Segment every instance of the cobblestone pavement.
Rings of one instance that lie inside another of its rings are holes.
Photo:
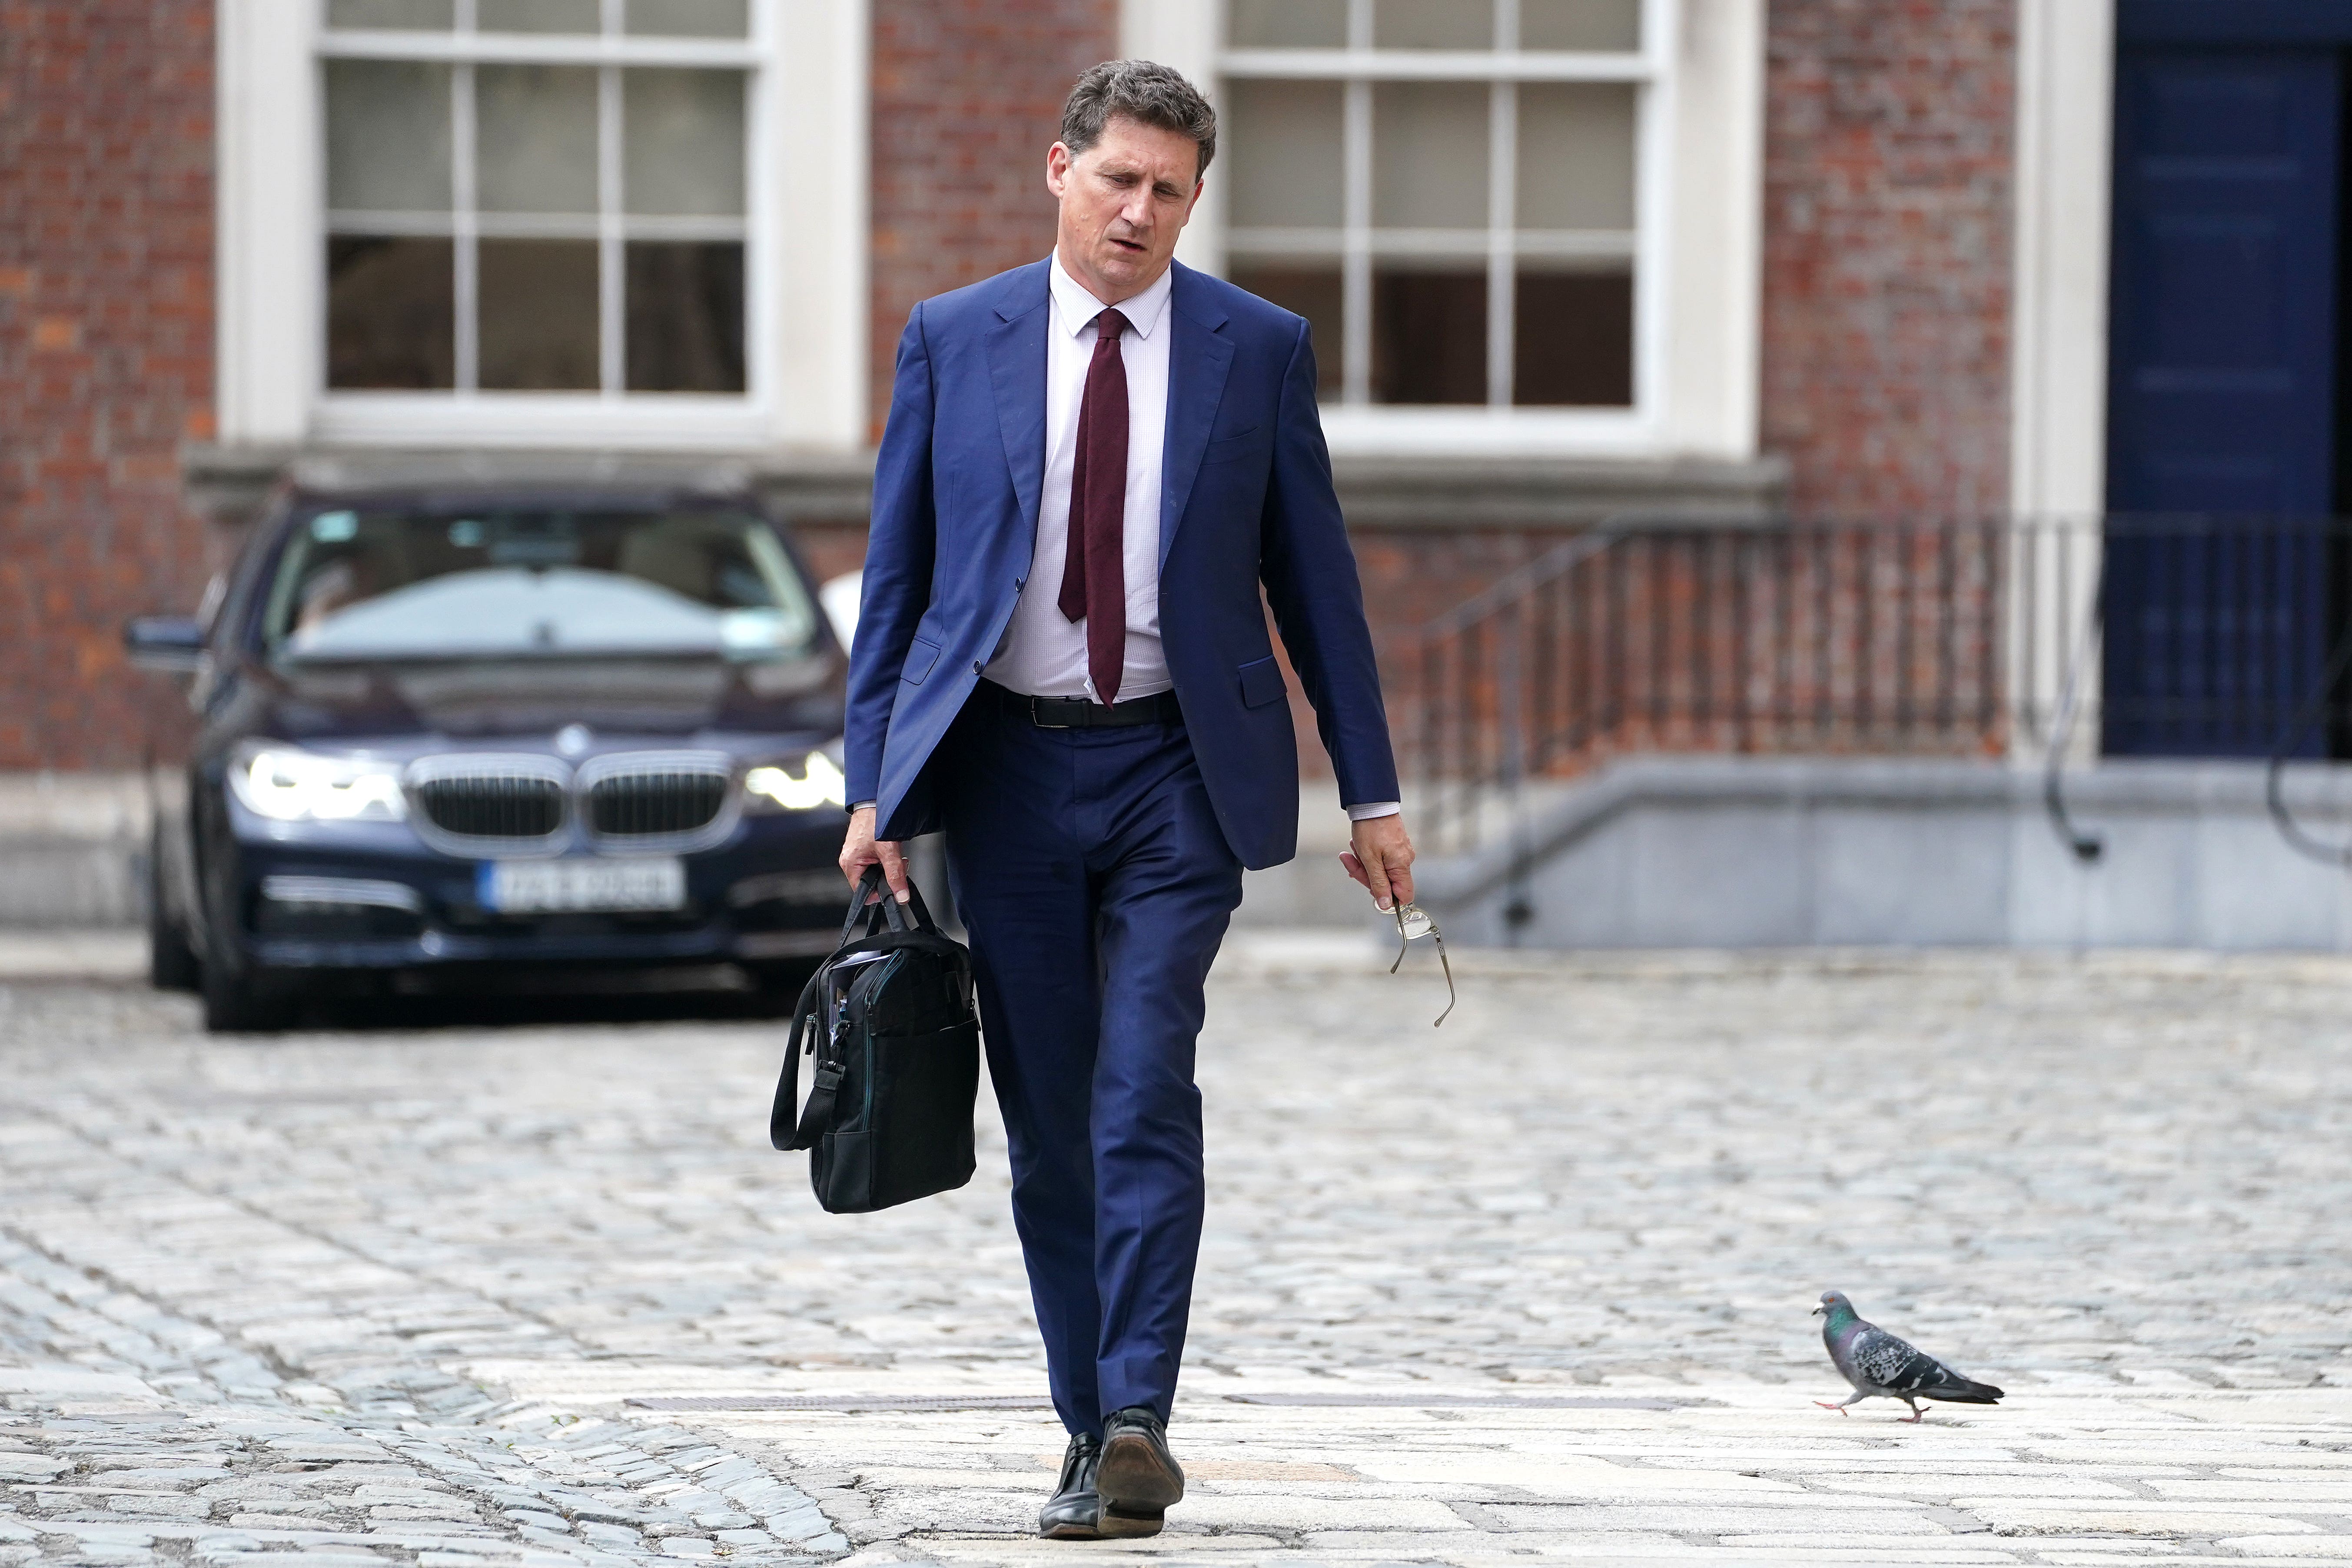
[[[700,1560],[1020,1563],[1213,1552],[1216,1561],[2100,1563],[2352,1561],[2351,963],[2317,960],[1942,956],[1465,961],[1462,1009],[1436,1033],[1433,969],[1390,979],[1352,948],[1259,942],[1220,967],[1202,1053],[1213,1195],[1177,1444],[1193,1489],[1157,1542],[1069,1547],[1026,1538],[1056,1454],[993,1137],[971,1189],[877,1216],[826,1217],[762,1134],[780,1031],[756,1019],[351,1028],[256,1041],[205,1040],[184,998],[0,969],[0,1568],[32,1560],[239,1568],[530,1568]],[[1806,1312],[1826,1286],[2011,1395],[1998,1409],[1943,1405],[1915,1428],[1883,1401],[1840,1418],[1810,1401],[1842,1394]]]

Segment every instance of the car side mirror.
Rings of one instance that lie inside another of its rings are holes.
[[[205,650],[205,629],[193,616],[137,616],[126,624],[123,641],[131,663],[144,669],[192,674],[199,668]]]

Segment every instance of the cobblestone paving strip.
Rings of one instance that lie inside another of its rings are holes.
[[[1211,1126],[1212,1214],[1178,1436],[1193,1489],[1159,1541],[1079,1548],[1025,1538],[1061,1437],[1034,1408],[921,1408],[917,1399],[1034,1397],[1042,1384],[995,1145],[971,1189],[877,1216],[826,1217],[762,1134],[779,1030],[741,1022],[324,1032],[249,1043],[203,1039],[184,1002],[102,983],[0,982],[0,1568],[34,1559],[239,1568],[807,1561],[1020,1563],[1210,1552],[1220,1562],[2195,1563],[2352,1561],[2352,1263],[2343,1241],[2352,1110],[2352,965],[2333,960],[1848,956],[1465,961],[1463,1010],[1436,1033],[1386,963],[1256,947],[1220,969],[1200,1066]],[[1942,1407],[1916,1429],[1877,1403],[1841,1419],[1808,1403],[1841,1393],[1805,1311],[1824,1286],[2012,1396],[1998,1410]],[[895,1408],[778,1408],[790,1398]]]

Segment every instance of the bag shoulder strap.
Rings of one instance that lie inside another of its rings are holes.
[[[823,990],[828,968],[822,965],[808,980],[796,1004],[776,1093],[772,1105],[770,1133],[772,1147],[787,1152],[809,1146],[802,1138],[807,1130],[804,1121],[801,1128],[793,1129],[793,1114],[797,1099],[798,1062],[803,1047],[803,1039],[815,1032],[823,1011]]]
[[[812,1089],[799,1124],[793,1133],[791,1143],[779,1147],[802,1150],[815,1149],[832,1122],[837,1092],[845,1075],[844,1063],[820,1057],[812,1076]]]

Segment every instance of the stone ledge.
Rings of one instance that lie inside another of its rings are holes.
[[[1401,457],[1344,457],[1334,460],[1335,483],[1350,526],[1362,528],[1584,527],[1600,524],[1765,522],[1780,512],[1788,484],[1788,463],[1777,456],[1744,462],[1689,458],[1654,460]]]
[[[872,452],[774,449],[744,453],[515,451],[194,445],[181,453],[184,489],[195,508],[224,526],[241,527],[257,515],[274,487],[288,479],[321,486],[468,482],[641,482],[730,489],[749,486],[786,519],[862,526],[871,502]],[[1759,522],[1779,515],[1789,479],[1786,460],[1500,458],[1477,456],[1381,456],[1335,458],[1335,482],[1349,523],[1355,527],[1432,529]]]
[[[150,799],[144,779],[137,773],[0,773],[0,842],[85,843],[144,842],[150,818]]]
[[[1522,851],[1538,858],[1565,849],[1638,805],[1836,807],[2042,811],[2044,773],[1996,761],[1874,757],[1650,755],[1622,758],[1584,782],[1544,785]],[[2262,816],[2267,814],[2265,771],[2262,763],[2234,761],[2107,760],[2064,774],[2064,799],[2072,814],[2121,813]],[[2295,763],[2286,768],[2282,795],[2292,809],[2329,822],[2352,819],[2352,764]],[[1507,875],[1517,850],[1507,842],[1423,868],[1421,876],[1444,889],[1441,899]]]
[[[1587,780],[1529,791],[1519,829],[1465,855],[1425,860],[1416,872],[1422,898],[1470,943],[1605,948],[2007,945],[2352,952],[2352,891],[2339,868],[2296,854],[2268,817],[2264,764],[2240,761],[2112,761],[2065,775],[2065,801],[2075,826],[2101,846],[2088,861],[2069,851],[2047,816],[2040,771],[1959,759],[1656,756],[1623,759]],[[2282,794],[2300,826],[2325,842],[2352,841],[2352,765],[2306,763],[2287,769]]]
[[[872,453],[779,450],[751,453],[615,452],[564,450],[472,450],[196,445],[182,449],[183,485],[194,507],[216,522],[236,529],[255,521],[277,486],[287,481],[324,488],[399,485],[617,482],[730,490],[751,488],[785,518],[862,523],[870,504]]]
[[[0,927],[121,926],[135,921],[143,914],[143,874],[152,809],[144,780],[136,773],[0,773]]]

